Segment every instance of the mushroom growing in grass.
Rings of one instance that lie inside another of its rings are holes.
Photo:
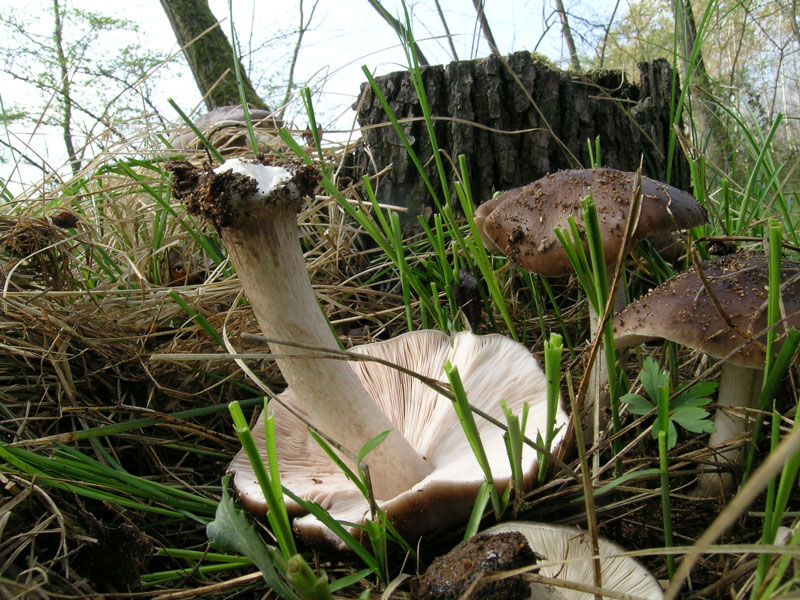
[[[470,450],[450,402],[414,377],[373,361],[349,362],[325,355],[325,348],[337,353],[338,346],[314,296],[300,247],[296,219],[303,197],[313,194],[318,173],[311,167],[289,162],[230,161],[213,171],[198,169],[185,162],[172,163],[174,193],[185,202],[190,213],[203,215],[212,222],[225,245],[265,337],[303,345],[269,344],[289,388],[281,395],[282,405],[270,404],[276,420],[278,462],[283,483],[301,497],[317,501],[335,518],[360,523],[370,514],[366,501],[309,436],[303,419],[354,456],[375,436],[390,430],[388,437],[365,457],[375,496],[401,533],[414,537],[460,525],[468,516],[483,475]],[[461,333],[450,338],[438,331],[411,332],[392,340],[358,347],[356,352],[366,357],[375,356],[439,380],[446,360],[458,367],[471,403],[502,420],[501,399],[518,414],[526,401],[532,406],[525,434],[534,439],[544,426],[546,411],[546,383],[538,363],[522,345],[497,335],[483,336]],[[511,475],[501,429],[477,419],[498,486],[504,486]],[[244,454],[238,455],[232,464],[235,486],[245,504],[254,512],[264,512],[267,507]],[[295,528],[307,538],[339,543],[313,516],[295,520]],[[527,447],[522,461],[527,478],[533,478],[537,454]],[[559,406],[555,425],[562,428],[567,418]],[[263,441],[263,427],[257,426],[254,432]],[[289,511],[300,507],[289,501]]]
[[[525,186],[507,191],[480,205],[474,215],[475,224],[487,250],[501,252],[527,271],[550,277],[569,275],[573,270],[567,254],[553,231],[568,229],[568,218],[573,217],[579,228],[583,227],[582,200],[591,193],[595,201],[609,281],[622,246],[634,189],[635,173],[606,168],[558,171]],[[630,243],[635,244],[649,237],[698,226],[706,222],[706,212],[692,195],[679,189],[646,177],[641,177],[642,197],[640,214]],[[607,379],[605,361],[597,360],[590,390],[595,390],[599,384]],[[615,313],[625,306],[625,294],[622,286],[618,284],[614,301]],[[597,334],[598,316],[590,302],[589,309],[591,338]]]
[[[540,557],[537,562],[542,565],[536,572],[539,576],[549,579],[548,583],[541,581],[531,583],[531,598],[559,600],[590,600],[599,597],[594,593],[595,587],[592,545],[587,533],[574,527],[531,522],[506,522],[481,531],[482,535],[516,531],[524,534],[532,551]],[[633,558],[619,555],[626,553],[623,548],[601,537],[598,541],[600,559],[601,589],[616,593],[613,597],[628,597],[655,600],[663,599],[663,590],[652,574]]]
[[[546,176],[530,184],[504,192],[479,206],[474,215],[476,226],[487,250],[501,252],[527,271],[551,277],[567,275],[573,271],[567,255],[553,231],[567,228],[570,215],[582,227],[582,200],[591,193],[596,204],[606,264],[613,265],[619,255],[632,197],[635,173],[608,168],[562,170]],[[640,215],[632,240],[633,245],[653,235],[694,227],[706,223],[706,213],[693,196],[677,188],[642,176],[642,202]]]
[[[676,275],[631,304],[614,318],[615,347],[621,350],[653,339],[662,338],[702,352],[722,362],[716,413],[714,419],[716,432],[711,434],[708,444],[715,453],[712,460],[715,468],[699,474],[696,493],[703,495],[732,491],[733,479],[729,472],[716,472],[726,464],[735,464],[738,447],[729,443],[752,430],[743,412],[757,401],[762,387],[767,322],[768,264],[764,254],[740,252],[706,261],[701,265],[708,289],[695,268]],[[800,326],[800,264],[784,262],[782,268],[781,302],[783,323],[779,324],[777,342],[779,348],[786,328]]]
[[[193,123],[206,137],[209,142],[226,156],[250,148],[245,115],[241,105],[229,105],[216,108],[196,118]],[[262,147],[281,143],[275,132],[284,124],[271,111],[254,108],[249,108],[249,114],[257,142]],[[173,137],[170,141],[173,147],[178,150],[191,151],[203,150],[203,146],[194,131],[187,131]]]
[[[372,398],[393,421],[397,430],[434,469],[428,476],[392,497],[380,497],[379,507],[387,513],[396,529],[410,541],[435,532],[452,530],[466,522],[483,477],[451,403],[418,378],[386,365],[391,363],[430,379],[442,379],[442,365],[449,361],[459,368],[466,394],[474,407],[502,420],[498,399],[503,398],[511,410],[519,414],[525,401],[530,407],[525,435],[534,440],[539,429],[544,437],[546,381],[535,359],[524,346],[497,334],[479,336],[463,331],[451,337],[439,331],[423,330],[404,334],[389,340],[354,347],[355,353],[382,360],[381,364],[367,360],[341,364],[353,370]],[[337,520],[361,524],[370,514],[365,499],[307,433],[306,426],[283,406],[300,406],[292,385],[281,395],[284,405],[270,404],[275,416],[278,460],[284,485],[298,495],[321,504]],[[491,423],[478,417],[476,421],[497,487],[504,488],[512,477],[503,432]],[[240,451],[230,467],[235,473],[234,484],[242,501],[252,513],[263,514],[267,507],[246,455]],[[294,520],[294,528],[308,542],[342,545],[324,525],[310,514]],[[523,451],[524,486],[531,485],[537,464],[536,452],[526,446]],[[559,446],[565,430],[566,416],[559,406],[555,426],[560,429],[553,442],[553,449]],[[287,508],[292,516],[302,515],[301,506],[287,499]],[[378,471],[370,466],[371,478],[395,477],[395,473]],[[259,422],[254,432],[263,431]]]

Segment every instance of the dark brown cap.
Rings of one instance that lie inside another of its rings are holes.
[[[509,190],[481,205],[475,213],[476,224],[487,249],[501,251],[526,270],[548,276],[558,276],[570,273],[572,268],[565,252],[555,236],[554,229],[567,229],[569,216],[573,216],[579,227],[583,226],[581,201],[591,192],[596,204],[606,262],[610,263],[616,259],[623,241],[625,226],[632,197],[635,174],[607,168],[558,171],[523,187]],[[654,234],[697,226],[706,222],[706,212],[691,194],[646,177],[642,177],[643,198],[640,217],[632,242],[636,243]]]
[[[733,364],[753,368],[762,368],[765,360],[765,330],[767,326],[768,264],[765,256],[760,253],[739,252],[735,254],[716,258],[702,263],[701,267],[708,284],[708,291],[694,268],[676,275],[631,304],[614,318],[615,347],[620,349],[658,338],[667,339],[698,350],[716,358],[725,358]],[[782,265],[781,289],[782,311],[786,321],[778,326],[778,339],[782,339],[786,326],[800,327],[800,264],[784,261]],[[709,289],[727,316],[723,315],[709,294]]]

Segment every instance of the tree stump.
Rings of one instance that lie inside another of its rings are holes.
[[[672,71],[666,59],[640,64],[641,85],[629,82],[621,71],[607,71],[578,74],[553,69],[527,52],[518,52],[501,59],[497,56],[421,68],[422,79],[433,119],[436,139],[445,164],[453,202],[458,205],[452,186],[459,154],[466,157],[473,197],[476,206],[491,197],[494,192],[524,185],[558,169],[590,166],[587,141],[600,137],[602,165],[624,170],[635,171],[644,155],[643,174],[664,181],[669,130]],[[355,179],[392,167],[376,181],[378,201],[408,208],[403,227],[414,230],[418,214],[427,217],[436,209],[431,195],[369,84],[362,84],[362,97],[355,107],[363,138],[347,163]],[[444,201],[420,104],[408,71],[399,71],[377,78],[377,82],[440,199]],[[680,151],[675,153],[670,184],[688,191],[690,184],[688,164]]]

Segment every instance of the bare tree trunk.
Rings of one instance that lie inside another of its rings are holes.
[[[73,174],[77,174],[81,168],[81,161],[78,157],[75,149],[72,130],[72,104],[69,69],[63,47],[62,16],[58,0],[53,0],[53,11],[55,23],[53,38],[61,77],[59,93],[61,97],[62,111],[62,134]]]
[[[562,0],[556,0],[556,8],[562,24],[562,33],[566,43],[570,56],[570,68],[574,71],[579,72],[581,71],[581,67],[573,36],[570,28],[566,11]]]
[[[167,16],[177,39],[181,46],[199,89],[209,110],[223,106],[240,104],[240,97],[236,81],[234,66],[234,55],[231,45],[210,9],[207,0],[161,0],[161,5]],[[255,91],[240,61],[240,66],[247,103],[259,109],[269,110],[266,104]]]

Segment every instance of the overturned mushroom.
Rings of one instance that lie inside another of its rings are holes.
[[[525,536],[532,551],[539,556],[540,567],[538,574],[553,581],[549,583],[535,582],[531,584],[532,592],[531,598],[549,598],[555,600],[591,600],[597,597],[594,593],[594,573],[592,545],[587,534],[576,527],[530,522],[507,522],[485,529],[481,534],[494,534],[504,532],[520,532]],[[655,600],[663,599],[663,592],[655,577],[633,558],[618,555],[626,552],[623,548],[607,540],[598,538],[602,589],[615,592],[615,597],[631,597]]]
[[[298,240],[296,217],[303,196],[314,192],[316,171],[293,163],[264,164],[231,160],[214,172],[196,169],[187,163],[172,163],[174,192],[186,202],[188,210],[211,220],[222,238],[265,336],[300,343],[314,350],[278,344],[269,344],[290,388],[282,395],[283,403],[354,455],[371,439],[385,430],[392,433],[366,457],[376,498],[400,531],[410,537],[453,527],[466,519],[483,476],[466,442],[451,403],[413,377],[372,361],[349,362],[320,356],[319,348],[337,350],[337,345],[318,306],[308,278]],[[448,359],[459,368],[470,401],[496,417],[503,418],[498,402],[503,397],[511,410],[521,412],[524,401],[532,405],[526,432],[533,439],[545,420],[545,378],[536,361],[522,345],[497,335],[483,336],[461,333],[450,338],[440,332],[421,331],[355,349],[365,356],[377,356],[432,378],[442,378],[442,366]],[[300,496],[319,502],[336,518],[359,523],[369,514],[366,502],[309,436],[303,423],[282,406],[272,404],[279,438],[278,459],[284,484]],[[498,486],[503,486],[511,476],[501,430],[478,418],[478,422]],[[267,508],[243,454],[234,459],[235,485],[246,505],[256,513]],[[312,517],[295,520],[295,528],[307,538],[337,543],[332,533]],[[531,478],[536,467],[536,453],[527,448],[523,460],[526,477]],[[559,407],[555,426],[562,426],[567,418]],[[254,432],[263,436],[263,427]]]
[[[760,393],[764,363],[767,320],[768,264],[765,255],[741,252],[707,261],[701,265],[708,289],[694,268],[673,277],[630,305],[614,318],[615,347],[621,349],[658,338],[667,339],[697,350],[722,361],[717,410],[714,421],[717,432],[711,435],[708,444],[716,452],[713,461],[719,467],[736,461],[737,447],[717,451],[724,443],[751,430],[741,413],[742,408],[752,407]],[[786,327],[800,327],[800,264],[784,262],[782,268],[781,300],[784,323],[778,325],[778,348]],[[699,476],[697,491],[701,494],[730,491],[734,482],[730,473],[705,472]]]

